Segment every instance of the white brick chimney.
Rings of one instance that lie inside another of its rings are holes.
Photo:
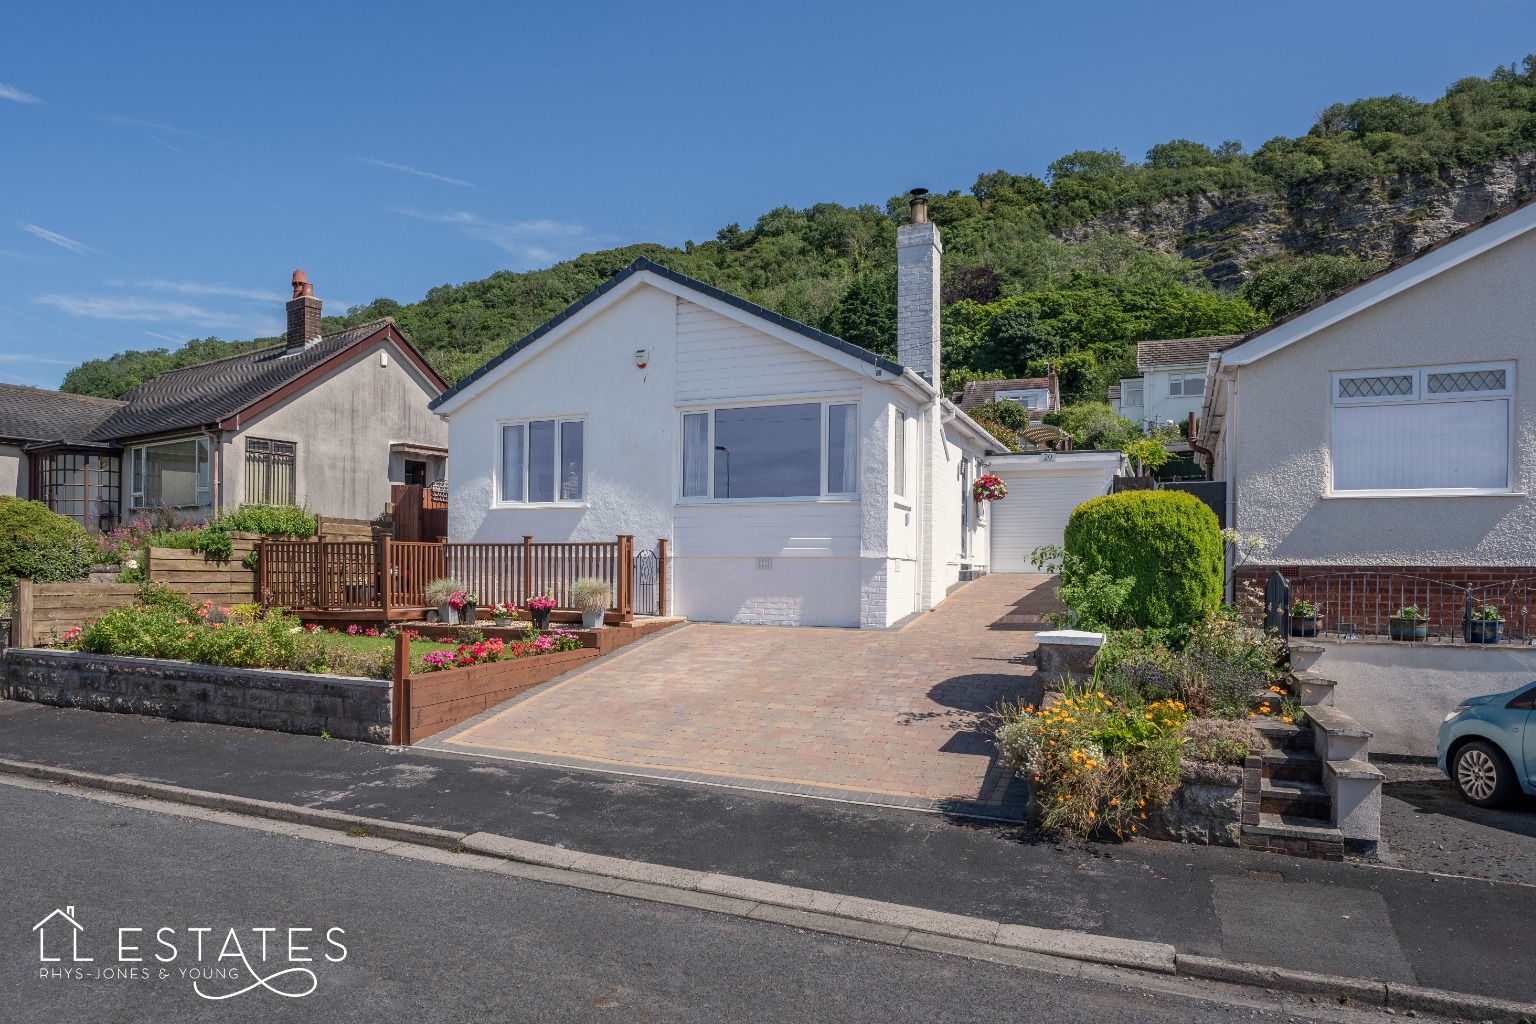
[[[940,264],[942,245],[937,227],[927,220],[927,189],[914,189],[911,193],[911,222],[898,227],[897,334],[897,361],[922,376],[936,387],[940,386]]]

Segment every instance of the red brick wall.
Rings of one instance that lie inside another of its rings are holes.
[[[1523,634],[1526,607],[1536,602],[1536,567],[1481,566],[1271,565],[1259,566],[1247,565],[1238,571],[1238,587],[1251,582],[1261,593],[1270,573],[1277,571],[1290,583],[1292,601],[1305,597],[1321,605],[1326,628],[1332,629],[1347,621],[1363,631],[1385,628],[1387,618],[1406,605],[1415,605],[1428,616],[1432,634],[1459,631],[1469,587],[1474,605],[1496,604],[1510,624],[1510,632]]]

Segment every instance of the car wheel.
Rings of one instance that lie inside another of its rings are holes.
[[[1471,741],[1456,752],[1452,775],[1453,780],[1464,799],[1479,807],[1496,807],[1509,803],[1519,789],[1513,770],[1504,754],[1493,744],[1483,741]]]

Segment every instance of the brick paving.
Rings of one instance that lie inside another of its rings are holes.
[[[1030,651],[1044,612],[1054,607],[1045,575],[993,575],[963,586],[934,611],[894,631],[689,624],[655,635],[586,668],[537,688],[422,744],[436,749],[799,795],[1012,818],[1021,817],[1026,794],[995,761],[988,716],[1005,700],[1039,701]]]

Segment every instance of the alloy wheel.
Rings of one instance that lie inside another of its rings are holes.
[[[1483,801],[1489,799],[1497,788],[1499,767],[1484,750],[1473,748],[1464,752],[1458,760],[1457,767],[1457,780],[1464,793],[1473,800]]]

